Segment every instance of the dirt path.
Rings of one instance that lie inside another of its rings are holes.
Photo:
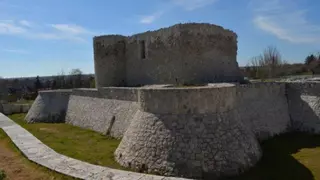
[[[53,180],[72,179],[54,172],[48,170],[33,163],[29,162],[26,158],[21,155],[21,153],[16,150],[8,139],[8,137],[5,137],[1,131],[0,134],[0,169],[4,170],[7,177],[5,180]]]

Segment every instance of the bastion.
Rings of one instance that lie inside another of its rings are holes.
[[[51,123],[65,123],[84,128],[93,130],[102,134],[122,139],[114,154],[116,160],[120,165],[133,170],[168,176],[205,179],[214,179],[229,176],[235,176],[248,170],[256,165],[263,153],[260,147],[260,142],[280,134],[295,131],[300,131],[318,134],[320,130],[320,83],[262,83],[244,84],[236,59],[237,49],[237,34],[216,25],[191,23],[175,25],[171,27],[127,37],[116,35],[94,37],[94,58],[97,89],[79,89],[46,91],[40,92],[28,113],[25,120],[30,123],[44,122]]]

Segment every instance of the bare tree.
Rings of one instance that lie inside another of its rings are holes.
[[[82,72],[81,70],[77,68],[78,69],[73,69],[70,71],[72,86],[74,88],[80,88],[82,85]]]
[[[268,71],[268,74],[269,78],[274,77],[275,77],[278,72],[278,71],[283,64],[285,63],[282,59],[280,52],[278,51],[276,47],[270,46],[268,48],[264,50],[263,57],[263,66],[267,67]]]
[[[270,46],[264,50],[264,51],[262,55],[257,56],[253,58],[249,61],[248,65],[252,67],[255,75],[255,77],[264,78],[268,77],[271,78],[276,76],[279,72],[281,68],[284,64],[287,64],[287,62],[283,60],[282,59],[280,52],[278,51],[276,47]]]
[[[82,71],[81,70],[77,68],[78,69],[73,69],[70,71],[70,75],[81,75],[82,73]]]

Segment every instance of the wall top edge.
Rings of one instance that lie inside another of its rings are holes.
[[[235,32],[231,30],[223,28],[222,26],[217,25],[209,23],[180,23],[167,27],[161,28],[156,30],[148,31],[143,32],[126,36],[118,34],[102,35],[94,36],[93,39],[96,40],[102,39],[105,38],[128,38],[142,35],[144,34],[155,33],[171,29],[178,28],[183,30],[185,28],[191,28],[191,29],[196,27],[197,28],[203,28],[217,30],[217,32],[221,32],[221,31],[228,34],[232,34],[233,36],[237,36]]]

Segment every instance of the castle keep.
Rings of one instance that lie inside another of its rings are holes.
[[[40,92],[28,113],[25,120],[30,123],[44,122],[51,123],[66,123],[95,131],[103,134],[122,139],[120,144],[114,154],[116,161],[123,166],[137,171],[153,173],[168,176],[175,176],[191,178],[217,178],[227,176],[235,176],[255,166],[262,156],[260,142],[280,134],[295,131],[301,131],[320,134],[320,83],[266,83],[238,84],[243,79],[236,60],[237,46],[236,34],[215,25],[194,23],[176,25],[168,28],[127,37],[121,36],[102,36],[94,38],[94,57],[97,89],[80,89],[45,91]],[[176,86],[176,84],[207,84],[203,86]]]
[[[195,84],[219,82],[237,82],[242,80],[236,59],[237,53],[237,35],[233,32],[211,24],[180,24],[167,28],[155,31],[139,34],[128,37],[117,35],[99,36],[94,38],[94,58],[97,87],[120,86],[137,86],[149,84]]]

